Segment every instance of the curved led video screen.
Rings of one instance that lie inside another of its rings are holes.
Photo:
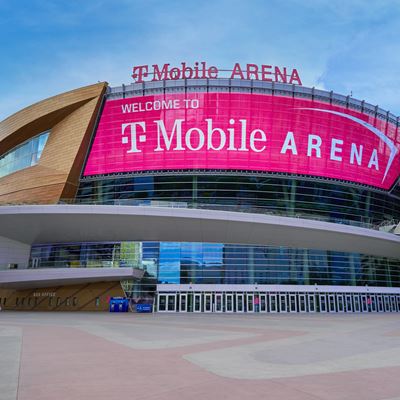
[[[84,176],[129,172],[177,170],[216,170],[278,172],[339,179],[389,189],[398,178],[400,169],[400,136],[395,125],[355,111],[321,102],[295,98],[258,94],[232,93],[169,93],[171,94],[138,97],[106,101],[84,172]]]

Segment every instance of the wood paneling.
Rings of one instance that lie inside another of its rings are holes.
[[[124,297],[125,295],[120,282],[98,282],[76,285],[69,285],[65,286],[22,290],[0,289],[0,305],[3,310],[24,311],[108,311],[109,297]]]
[[[0,123],[0,155],[31,137],[49,129],[51,132],[41,157],[37,165],[16,172],[0,179],[0,204],[9,203],[56,203],[61,197],[74,197],[78,184],[79,177],[93,130],[97,115],[107,84],[101,83],[78,89],[44,100],[16,113]]]

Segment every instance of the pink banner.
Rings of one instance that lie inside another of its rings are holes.
[[[361,113],[320,102],[310,100],[258,94],[228,93],[189,93],[148,96],[106,101],[83,176],[126,172],[172,170],[236,170],[295,173],[350,181],[388,189],[395,183],[400,171],[400,135],[394,125]]]

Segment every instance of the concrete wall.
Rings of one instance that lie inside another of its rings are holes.
[[[27,267],[29,261],[30,251],[30,245],[13,240],[0,236],[0,270],[6,268],[11,263],[18,264],[18,267]]]

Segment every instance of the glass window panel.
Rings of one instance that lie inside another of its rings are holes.
[[[0,177],[5,176],[17,171],[37,164],[40,158],[50,132],[45,132],[19,145],[0,157]]]

